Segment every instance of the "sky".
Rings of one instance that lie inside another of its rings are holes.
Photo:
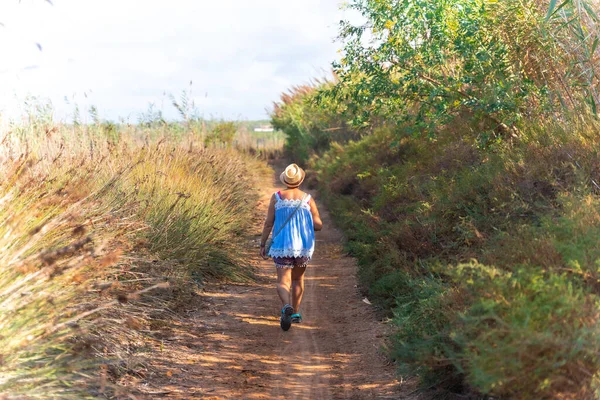
[[[268,118],[267,111],[282,92],[294,85],[308,82],[311,78],[326,76],[330,71],[331,62],[337,58],[341,43],[335,41],[339,21],[345,17],[337,0],[53,0],[0,0],[0,113],[13,117],[22,109],[27,95],[50,100],[55,110],[55,119],[66,121],[72,120],[75,104],[79,106],[82,119],[88,118],[86,110],[93,105],[102,119],[134,122],[152,104],[171,120],[179,115],[168,99],[169,93],[178,98],[183,90],[189,91],[202,117],[251,120]]]

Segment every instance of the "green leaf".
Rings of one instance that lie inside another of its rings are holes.
[[[548,21],[552,15],[556,6],[557,0],[551,0],[550,3],[548,12],[545,18],[545,21]]]
[[[573,0],[566,0],[553,10],[554,5],[555,7],[556,1],[557,0],[553,0],[550,5],[550,7],[547,15],[545,19],[545,21],[548,21],[550,17],[557,13],[559,11],[567,4]]]
[[[599,39],[597,36],[592,45],[590,56],[590,60],[592,58],[596,50],[599,43]]]
[[[598,17],[597,13],[594,11],[587,1],[583,0],[582,3],[583,6],[586,10],[590,18],[592,18],[594,21],[599,22],[600,20]]]

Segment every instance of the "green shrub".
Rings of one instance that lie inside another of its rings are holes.
[[[425,385],[440,385],[449,388],[462,385],[462,375],[463,369],[456,362],[462,355],[462,349],[452,336],[452,330],[456,325],[456,310],[460,303],[461,295],[458,290],[450,287],[437,277],[431,275],[420,277],[411,277],[403,281],[403,286],[408,288],[401,293],[397,295],[393,322],[398,328],[394,338],[392,356],[400,362],[401,368],[411,373],[418,373]]]
[[[358,258],[360,278],[372,300],[393,319],[397,329],[393,345],[395,358],[420,374],[425,382],[449,389],[521,399],[597,399],[600,371],[598,352],[599,251],[600,125],[597,118],[599,58],[596,51],[600,42],[597,5],[585,0],[559,2],[454,0],[441,2],[421,0],[353,0],[346,5],[364,16],[359,24],[342,22],[340,35],[345,42],[340,62],[334,64],[336,81],[284,95],[272,118],[289,136],[287,144],[301,161],[310,156],[309,165],[337,223],[345,230],[349,252]],[[353,129],[337,139],[333,134],[341,119]]]
[[[468,387],[489,393],[511,396],[550,397],[556,394],[590,393],[592,382],[586,374],[594,374],[600,363],[589,355],[596,350],[593,337],[595,316],[592,306],[598,274],[598,203],[590,180],[599,143],[585,139],[592,133],[593,122],[574,136],[565,136],[560,126],[548,125],[545,130],[531,128],[521,143],[496,147],[494,151],[479,149],[475,137],[470,143],[463,137],[459,143],[452,139],[451,131],[441,130],[435,141],[409,136],[397,144],[390,143],[394,133],[382,128],[356,142],[331,146],[329,151],[311,161],[334,217],[346,233],[348,250],[359,259],[359,275],[371,299],[387,313],[392,312],[399,332],[395,335],[394,357],[410,365],[407,369],[420,374],[425,383],[458,390]],[[511,362],[513,353],[533,353],[541,345],[550,355],[537,357],[537,370],[525,386],[512,385],[522,364]],[[502,331],[496,332],[479,319],[481,310],[489,305],[506,320]],[[456,272],[467,267],[452,267],[476,257],[491,266],[471,279]],[[541,320],[524,327],[518,324],[523,312]],[[579,350],[578,343],[590,339],[592,348],[589,354]],[[539,343],[532,339],[546,336],[557,337],[557,343]],[[555,306],[556,312],[547,322],[542,321],[544,313]],[[577,155],[579,167],[570,162],[564,150]],[[582,356],[587,360],[582,370],[573,367]],[[576,375],[571,386],[563,382],[572,373]],[[498,354],[506,360],[506,365],[493,360]],[[494,270],[498,278],[484,278]],[[560,300],[552,299],[551,293],[559,293]],[[569,308],[573,311],[573,320],[567,318]],[[560,329],[561,317],[568,325]],[[510,306],[497,299],[510,299]],[[488,303],[495,293],[499,293],[493,303]],[[533,302],[531,292],[540,296]]]
[[[287,158],[291,161],[299,163],[305,163],[313,153],[320,153],[327,150],[333,142],[344,142],[361,137],[357,131],[348,127],[346,120],[342,114],[344,107],[337,102],[326,99],[319,101],[317,88],[332,86],[331,82],[315,80],[314,84],[293,87],[288,93],[282,94],[280,102],[275,103],[274,109],[271,113],[271,120],[274,128],[283,132],[286,136],[285,150]]]
[[[558,274],[532,266],[521,267],[512,273],[474,263],[460,265],[454,270],[455,278],[464,283],[466,293],[475,300],[461,318],[460,323],[452,334],[463,350],[461,355],[451,360],[465,369],[469,382],[483,391],[514,398],[530,399],[566,397],[583,398],[591,393],[590,385],[600,363],[600,339],[598,335],[597,298],[585,289],[574,284],[565,273]]]
[[[211,145],[215,146],[216,145],[220,146],[223,145],[227,147],[232,145],[234,139],[237,132],[237,124],[233,121],[222,121],[217,123],[216,123],[208,134],[206,134],[204,141],[207,146]]]

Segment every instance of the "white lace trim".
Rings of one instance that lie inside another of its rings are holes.
[[[284,207],[297,207],[301,202],[305,202],[302,204],[300,208],[302,208],[306,209],[310,211],[310,200],[311,196],[309,195],[304,199],[283,199],[278,195],[276,194],[277,201],[275,204],[275,208],[276,210]]]
[[[293,249],[277,249],[271,248],[268,255],[272,257],[311,257],[314,249],[299,249],[301,250]]]
[[[295,208],[298,206],[299,202],[302,202],[302,200],[279,200],[275,205],[275,209],[277,210],[283,208]],[[305,202],[305,203],[300,206],[300,208],[305,209],[310,211],[310,205]]]

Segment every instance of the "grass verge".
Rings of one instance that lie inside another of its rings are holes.
[[[6,133],[0,147],[0,168],[4,178],[0,185],[2,223],[0,227],[0,306],[0,394],[12,397],[77,399],[123,395],[127,390],[115,384],[122,373],[135,373],[138,361],[132,355],[156,320],[190,296],[196,284],[208,279],[235,280],[250,279],[251,273],[241,257],[246,250],[245,236],[257,197],[252,185],[269,170],[253,157],[228,148],[208,148],[192,138],[147,140],[131,135],[118,135],[117,139],[81,128],[48,126],[34,137]]]

